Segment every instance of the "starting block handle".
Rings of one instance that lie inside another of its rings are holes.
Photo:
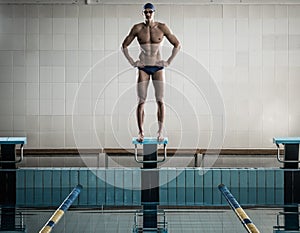
[[[135,161],[138,163],[160,163],[165,161],[167,156],[167,148],[165,143],[164,146],[164,155],[163,159],[159,160],[155,160],[151,161],[152,160],[147,161],[139,160],[138,157],[138,153],[137,144],[135,144]]]

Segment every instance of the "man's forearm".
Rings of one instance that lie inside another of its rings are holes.
[[[124,54],[129,63],[133,66],[134,66],[134,62],[135,63],[133,59],[129,54],[128,49],[127,47],[122,47],[123,54]]]
[[[173,47],[171,55],[167,60],[167,61],[170,65],[171,63],[179,51],[180,50],[180,46],[176,47]]]

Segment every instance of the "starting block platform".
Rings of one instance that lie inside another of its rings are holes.
[[[25,137],[0,137],[0,144],[27,144],[27,138]]]
[[[300,137],[274,137],[273,139],[273,143],[278,144],[300,144]]]
[[[137,141],[138,137],[133,137],[132,142],[133,144],[137,144],[146,145],[155,144],[159,145],[164,144],[164,145],[168,144],[168,139],[166,136],[163,140],[159,141],[156,137],[144,137],[144,140],[141,142]]]

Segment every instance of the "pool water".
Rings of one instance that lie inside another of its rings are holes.
[[[71,208],[63,217],[54,228],[52,232],[67,233],[132,233],[134,224],[135,210],[125,210],[77,209]],[[237,233],[246,232],[243,226],[230,208],[222,209],[169,209],[165,211],[168,232],[173,233],[194,233],[198,232],[213,233]],[[273,232],[273,228],[276,224],[278,212],[283,210],[280,208],[253,208],[244,210],[262,233]],[[28,233],[38,232],[52,215],[55,209],[17,209],[16,212],[22,215],[24,227]]]

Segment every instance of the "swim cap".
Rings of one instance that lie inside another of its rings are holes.
[[[155,8],[153,4],[151,3],[146,3],[143,8],[144,9],[153,9],[151,10],[155,11]]]

